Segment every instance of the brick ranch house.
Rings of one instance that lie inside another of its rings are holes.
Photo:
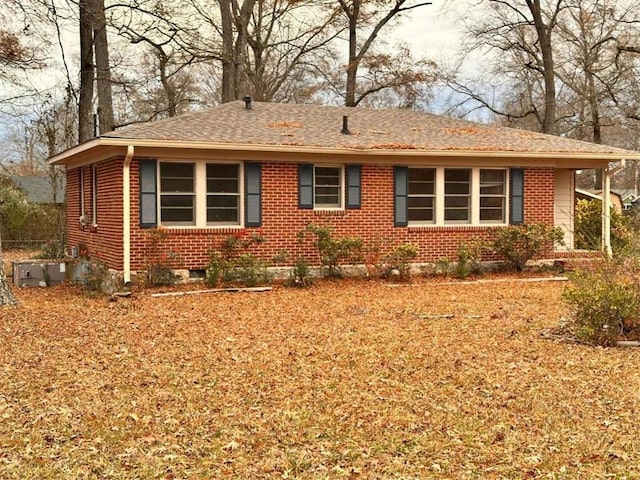
[[[477,237],[487,237],[492,230],[511,224],[543,222],[564,229],[567,248],[573,249],[574,170],[591,168],[604,169],[603,189],[609,189],[610,163],[640,158],[636,152],[525,131],[480,124],[405,109],[387,110],[253,102],[248,99],[199,112],[110,132],[53,157],[50,163],[67,167],[67,248],[77,247],[102,260],[111,269],[123,274],[125,282],[148,265],[151,232],[160,226],[165,233],[161,250],[175,253],[173,267],[184,272],[205,269],[212,249],[218,249],[227,236],[258,233],[266,240],[251,251],[267,260],[286,251],[289,265],[302,254],[313,263],[317,257],[310,245],[300,244],[297,234],[309,224],[331,225],[336,235],[361,237],[367,245],[378,245],[385,252],[402,243],[419,245],[419,262],[430,262],[444,257],[455,258],[460,243]]]

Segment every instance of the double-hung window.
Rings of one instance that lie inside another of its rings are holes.
[[[314,204],[316,208],[337,208],[342,208],[342,183],[342,167],[324,166],[314,166]]]
[[[479,219],[481,223],[500,223],[505,221],[506,189],[506,171],[502,169],[481,169],[479,173],[479,184],[480,182],[479,192],[480,196],[479,201]]]
[[[408,178],[408,221],[418,223],[435,223],[436,184],[436,168],[410,168]]]
[[[238,164],[218,164],[208,163],[206,166],[207,188],[207,225],[237,225],[240,221],[240,169]]]
[[[210,162],[202,161],[195,162],[165,161],[158,162],[152,159],[140,160],[140,223],[142,227],[152,227],[156,225],[175,226],[217,227],[238,226],[261,226],[261,165],[257,163]]]
[[[444,217],[445,223],[469,223],[471,220],[471,169],[445,169],[444,174]]]
[[[503,224],[507,223],[508,207],[508,170],[503,168],[415,167],[396,167],[395,172],[395,201],[394,205],[395,215],[394,223],[398,226],[414,225]]]
[[[160,214],[161,222],[166,225],[195,225],[195,164],[191,163],[160,163]]]

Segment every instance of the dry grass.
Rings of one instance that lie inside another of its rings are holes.
[[[640,478],[640,379],[638,350],[594,348],[542,339],[539,332],[555,325],[561,313],[561,283],[527,284],[513,282],[490,285],[426,285],[395,289],[376,283],[327,283],[305,290],[277,288],[268,293],[152,298],[142,291],[128,299],[91,298],[69,287],[18,290],[22,308],[0,308],[0,479],[118,478],[160,478],[165,479],[248,478]]]

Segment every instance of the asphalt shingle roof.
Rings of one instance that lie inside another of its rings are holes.
[[[389,110],[255,102],[252,109],[247,109],[244,102],[238,101],[221,105],[205,111],[190,113],[169,119],[129,127],[106,134],[102,138],[109,138],[225,144],[243,144],[273,146],[294,146],[355,149],[412,150],[429,152],[446,151],[539,153],[631,154],[622,149],[527,131],[476,123],[458,119],[405,109]],[[343,116],[348,116],[349,135],[342,134]]]

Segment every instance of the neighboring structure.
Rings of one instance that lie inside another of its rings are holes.
[[[52,180],[46,177],[37,175],[13,175],[9,177],[14,184],[24,192],[26,200],[33,203],[62,205],[65,201],[65,179],[62,175],[56,179],[55,190]]]
[[[613,192],[617,193],[620,197],[623,205],[623,209],[628,209],[633,207],[634,203],[638,198],[638,192],[633,189],[612,189],[612,193]]]
[[[307,105],[252,103],[249,99],[204,111],[111,132],[51,158],[51,163],[67,167],[67,237],[69,247],[85,249],[129,280],[132,272],[145,269],[150,242],[149,229],[161,225],[166,233],[161,249],[176,253],[176,268],[188,270],[204,269],[210,254],[228,235],[246,235],[257,231],[267,240],[252,251],[266,260],[286,251],[291,263],[302,254],[313,261],[313,251],[299,242],[297,235],[308,223],[332,225],[337,235],[357,236],[387,252],[395,245],[410,242],[419,246],[421,263],[455,256],[460,243],[475,237],[487,237],[492,230],[511,224],[542,222],[563,227],[568,248],[573,244],[574,169],[601,168],[608,188],[610,162],[640,158],[635,152],[524,131],[479,124],[410,110],[383,110]]]
[[[588,190],[575,188],[575,195],[576,199],[581,200],[596,200],[602,203],[602,190]],[[623,210],[627,208],[623,202],[621,195],[615,191],[611,190],[610,195],[610,204],[618,213],[622,213]]]

